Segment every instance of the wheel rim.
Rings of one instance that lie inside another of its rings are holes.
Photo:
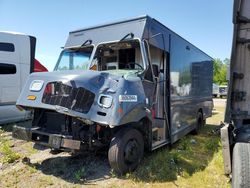
[[[133,163],[137,162],[139,155],[139,147],[137,141],[134,139],[132,139],[128,141],[125,147],[124,153],[124,157],[125,163],[129,164],[133,164]]]

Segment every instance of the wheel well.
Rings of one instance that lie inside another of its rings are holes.
[[[203,111],[202,108],[199,108],[198,112],[201,112],[203,115]]]
[[[197,113],[198,115],[199,111],[202,115],[202,119],[204,117],[203,113],[203,109],[201,108],[200,107]]]
[[[127,124],[122,125],[114,128],[112,131],[112,133],[113,135],[119,131],[119,130],[127,128],[133,128],[141,132],[141,133],[143,137],[144,142],[144,146],[146,150],[151,150],[151,146],[152,130],[152,124],[151,120],[146,117],[143,117],[139,122],[135,122]]]
[[[140,120],[140,122],[141,122],[139,127],[138,127],[140,132],[141,132],[143,136],[144,142],[145,143],[144,146],[146,150],[151,150],[152,144],[151,145],[152,133],[152,124],[151,120],[150,120],[146,117]]]

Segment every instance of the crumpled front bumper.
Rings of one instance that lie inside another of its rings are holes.
[[[14,126],[13,129],[12,136],[15,138],[23,140],[30,141],[52,148],[57,149],[70,149],[79,150],[81,145],[81,142],[77,140],[73,140],[71,137],[60,134],[54,134],[41,131],[39,127],[37,127],[27,128],[18,126]]]

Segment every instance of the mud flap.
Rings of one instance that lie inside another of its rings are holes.
[[[230,174],[231,172],[231,156],[230,152],[229,135],[228,131],[229,125],[230,124],[224,124],[226,125],[221,128],[221,135],[222,151],[224,163],[224,170],[225,174]]]

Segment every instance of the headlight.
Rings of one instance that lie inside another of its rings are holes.
[[[35,80],[31,82],[33,83],[30,84],[30,89],[29,87],[30,91],[40,91],[42,89],[44,82],[45,81],[39,80]]]
[[[111,97],[113,96],[105,95],[100,95],[98,100],[98,104],[102,107],[107,108],[111,107],[113,98]]]

